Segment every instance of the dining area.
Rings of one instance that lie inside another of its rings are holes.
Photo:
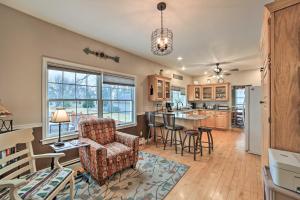
[[[178,111],[173,112],[147,112],[145,113],[148,130],[146,138],[147,144],[154,143],[157,148],[162,148],[163,150],[170,149],[174,149],[174,153],[183,156],[189,154],[193,154],[193,160],[196,161],[197,159],[197,155],[203,156],[204,152],[206,148],[209,155],[213,152],[214,147],[212,131],[212,128],[204,126],[203,121],[211,117],[210,115],[203,115],[196,112]]]

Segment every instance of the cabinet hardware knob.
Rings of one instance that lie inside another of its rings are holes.
[[[265,101],[261,101],[258,103],[263,104],[265,103]]]

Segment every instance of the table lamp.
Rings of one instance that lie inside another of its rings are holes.
[[[0,117],[4,117],[10,115],[12,114],[3,106],[1,102],[0,103]]]
[[[59,127],[59,132],[58,143],[57,141],[54,145],[58,147],[60,146],[64,146],[64,142],[61,141],[61,123],[71,122],[70,121],[69,117],[68,115],[64,108],[56,108],[56,110],[51,119],[51,122],[54,123],[58,123]]]

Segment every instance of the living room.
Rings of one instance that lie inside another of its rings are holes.
[[[286,199],[300,199],[298,178],[300,165],[296,158],[300,152],[299,117],[300,67],[300,0],[214,1],[203,0],[199,1],[101,1],[0,0],[0,151],[0,199]],[[275,170],[284,166],[294,173],[282,175]],[[276,160],[283,154],[295,160]]]

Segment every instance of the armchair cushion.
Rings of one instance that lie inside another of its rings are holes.
[[[115,133],[116,129],[115,122],[113,119],[102,118],[100,119],[91,119],[80,121],[78,126],[79,130],[79,136],[85,138],[89,138],[98,143],[104,145],[109,143],[114,142]]]
[[[55,189],[61,185],[66,178],[72,175],[72,169],[66,168],[56,168],[52,170],[48,169],[42,170],[26,175],[22,178],[26,179],[28,182],[20,188],[17,192],[21,199],[37,199],[35,200],[43,199],[47,198],[51,193],[55,191]],[[9,189],[5,189],[0,192],[0,199],[9,199]]]
[[[116,131],[115,136],[115,141],[123,144],[127,146],[132,148],[134,150],[132,151],[137,151],[139,146],[139,141],[138,136],[136,136],[120,132]]]

